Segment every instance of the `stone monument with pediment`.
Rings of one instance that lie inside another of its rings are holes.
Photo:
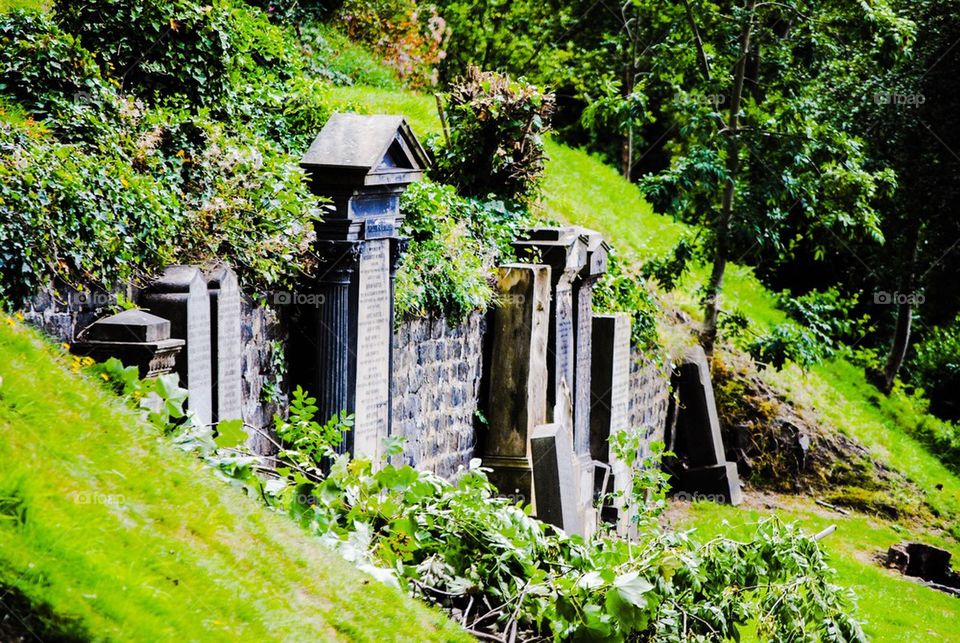
[[[291,313],[296,319],[292,336],[290,368],[293,381],[317,398],[318,416],[322,421],[343,411],[355,415],[354,428],[346,433],[340,450],[380,463],[384,441],[390,434],[394,272],[406,242],[397,235],[401,220],[398,198],[407,185],[421,178],[429,158],[405,121],[401,116],[334,114],[301,159],[312,193],[324,199],[322,221],[316,224],[316,274],[305,287],[308,296],[297,297]]]

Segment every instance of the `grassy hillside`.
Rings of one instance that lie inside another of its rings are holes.
[[[0,589],[13,587],[35,604],[47,604],[63,626],[99,640],[347,640],[366,641],[411,640],[453,641],[470,639],[443,616],[358,571],[288,521],[218,479],[191,456],[178,451],[105,390],[71,371],[38,333],[6,317],[0,321]]]

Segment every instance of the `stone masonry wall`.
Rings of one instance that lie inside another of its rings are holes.
[[[638,349],[632,348],[631,356],[628,413],[629,427],[641,429],[645,432],[644,444],[663,440],[668,411],[670,395],[670,369],[660,365],[646,357]]]
[[[271,427],[273,415],[286,403],[286,390],[283,376],[283,361],[275,362],[273,358],[276,341],[282,353],[287,334],[275,311],[268,306],[254,303],[250,298],[243,296],[241,307],[241,330],[242,414],[246,423],[260,429]],[[117,311],[120,294],[129,301],[136,301],[136,287],[129,287],[111,292],[93,289],[81,290],[61,284],[47,286],[23,308],[25,320],[62,342],[73,343],[79,333],[96,320]],[[275,451],[270,442],[251,429],[251,446],[257,453],[269,454]],[[264,389],[271,382],[278,382],[277,374],[281,375],[276,391],[280,396],[266,394]]]
[[[474,313],[458,325],[450,326],[443,317],[419,318],[402,323],[394,335],[393,406],[393,434],[407,438],[402,461],[449,478],[460,465],[467,466],[476,446],[475,420],[482,373],[482,347],[486,321],[482,314]]]

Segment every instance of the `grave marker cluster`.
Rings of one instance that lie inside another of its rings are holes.
[[[631,319],[628,314],[594,315],[593,287],[606,271],[609,248],[599,233],[579,226],[531,228],[513,244],[523,263],[500,266],[496,281],[499,303],[490,314],[484,363],[486,386],[483,461],[500,492],[532,503],[537,516],[571,533],[589,535],[599,525],[598,497],[631,488],[631,472],[609,449],[611,435],[627,427],[630,392]],[[317,269],[295,292],[275,293],[274,303],[281,305],[290,329],[288,360],[290,379],[316,397],[320,422],[343,412],[354,414],[353,430],[346,432],[340,450],[382,465],[384,443],[391,434],[395,269],[407,242],[398,236],[400,193],[423,174],[429,159],[402,117],[334,114],[301,160],[312,191],[324,204],[323,220],[315,224]],[[188,407],[205,423],[241,418],[241,298],[236,276],[221,265],[204,273],[194,267],[172,266],[140,294],[139,302],[147,311],[129,311],[95,322],[77,348],[94,355],[126,355],[149,376],[174,368],[189,393]],[[690,351],[676,371],[675,438],[688,456],[678,486],[737,502],[740,494],[735,465],[725,461],[709,374],[703,352]],[[626,536],[630,519],[619,505],[601,508]]]

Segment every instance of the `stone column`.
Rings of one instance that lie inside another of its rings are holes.
[[[354,426],[340,447],[379,466],[382,460],[384,442],[390,434],[392,406],[393,276],[405,243],[398,236],[400,195],[408,184],[419,179],[428,161],[425,153],[402,117],[334,114],[301,160],[313,193],[325,199],[323,222],[316,224],[317,277],[303,285],[304,292],[291,295],[298,327],[291,335],[292,379],[317,397],[320,422],[342,411],[354,414]]]
[[[483,451],[483,464],[492,469],[491,480],[502,494],[515,494],[532,503],[534,499],[530,451],[530,439],[534,428],[547,422],[547,348],[549,331],[550,285],[550,267],[526,264],[510,264],[500,267],[497,280],[498,304],[491,314],[488,333],[489,349],[489,366],[486,370],[487,386],[486,415],[488,422]]]

